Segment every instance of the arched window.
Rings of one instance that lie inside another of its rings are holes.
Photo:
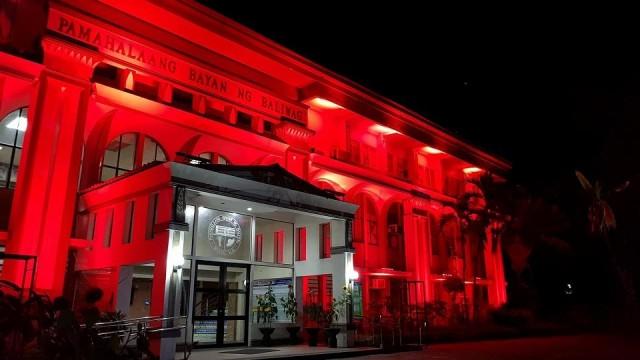
[[[211,164],[215,164],[226,165],[230,164],[230,163],[226,158],[221,155],[217,153],[210,152],[206,152],[198,155],[198,157],[210,160]]]
[[[8,114],[4,119],[0,120],[0,188],[14,188],[16,184],[19,163],[20,161],[24,137],[27,127],[27,117],[28,107],[23,107]]]
[[[127,133],[121,135],[114,139],[108,144],[103,157],[101,172],[101,182],[126,173],[134,169],[145,165],[154,161],[166,161],[166,156],[159,144],[149,137],[136,133]]]

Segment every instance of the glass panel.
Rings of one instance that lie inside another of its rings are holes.
[[[289,287],[293,285],[293,269],[288,268],[265,266],[255,266],[253,273],[254,280],[252,281],[253,293],[253,300],[251,312],[252,316],[252,323],[257,323],[257,296],[262,295],[266,292],[270,285],[278,304],[276,321],[288,321],[281,304],[281,299],[285,298],[288,295]]]
[[[155,160],[160,161],[167,161],[166,156],[164,152],[160,146],[158,144],[157,146],[157,151],[155,156]]]
[[[217,320],[194,320],[193,329],[193,341],[197,342],[201,345],[209,345],[217,343],[216,339],[217,331]]]
[[[10,162],[12,154],[12,148],[4,145],[0,145],[0,186],[5,187],[7,183],[9,176],[9,170]]]
[[[157,160],[160,161],[166,161],[164,154],[162,150],[155,141],[145,136],[144,143],[143,156],[142,161],[142,165],[150,163]]]
[[[14,153],[14,157],[11,176],[10,181],[10,187],[15,187],[15,185],[17,180],[17,176],[19,165],[20,162],[22,149],[16,148]]]
[[[204,153],[202,153],[197,156],[204,159],[206,159],[211,160],[212,158],[212,153],[208,152]]]
[[[22,147],[24,139],[25,134],[27,129],[27,109],[23,109],[22,113],[21,114],[18,119],[18,131],[16,141],[16,146],[21,147]]]
[[[245,324],[245,320],[225,320],[224,329],[224,340],[223,340],[225,344],[240,343],[244,343]]]
[[[150,316],[153,284],[153,278],[155,267],[154,263],[148,263],[132,266],[123,266],[120,270],[120,276],[127,273],[126,269],[131,268],[132,270],[132,283],[131,296],[128,308],[125,312],[128,319],[141,317]]]
[[[18,117],[20,113],[20,110],[16,110],[7,115],[0,123],[0,144],[9,145],[14,145],[15,138],[19,123]]]
[[[228,163],[228,160],[222,156],[218,156],[218,164],[225,165],[229,164]]]
[[[202,256],[246,260],[250,260],[250,255],[251,217],[249,216],[215,210],[203,207],[199,207],[197,212],[198,220],[196,235],[196,244],[195,255]]]
[[[196,287],[199,290],[219,290],[219,284],[220,270],[219,266],[212,265],[198,264],[196,271],[196,278],[197,282]]]
[[[247,268],[232,267],[228,267],[226,275],[226,289],[246,291]]]
[[[246,293],[228,293],[225,300],[225,316],[241,316],[246,314]]]
[[[188,314],[189,306],[189,295],[191,280],[190,276],[191,270],[191,260],[185,260],[184,264],[181,271],[182,279],[182,286],[180,290],[180,315],[184,316]]]
[[[108,145],[106,150],[105,151],[103,159],[103,165],[107,165],[109,166],[116,167],[117,165],[117,160],[119,144],[119,138],[118,138]]]
[[[118,164],[118,168],[129,170],[133,170],[134,166],[137,137],[137,134],[125,134],[121,136],[120,152],[120,156]]]
[[[195,212],[195,207],[192,205],[187,205],[185,212],[185,220],[189,225],[189,229],[186,233],[185,231],[184,240],[183,255],[191,255],[193,239],[193,231]]]
[[[284,264],[292,264],[293,260],[293,256],[294,228],[293,224],[284,222],[260,218],[256,218],[255,225],[255,230],[256,234],[262,234],[263,238],[262,242],[262,262],[275,263],[277,259],[275,255],[279,253],[283,255],[282,262]],[[278,244],[276,240],[277,236],[284,237],[284,241]]]
[[[116,176],[116,172],[115,169],[107,167],[102,167],[101,181],[105,181],[112,178]]]
[[[218,316],[218,308],[220,304],[221,296],[219,279],[220,281],[220,270],[219,266],[202,264],[198,264],[196,271],[196,278],[197,282],[195,286],[196,289],[194,303],[194,316]]]
[[[195,293],[194,316],[218,317],[218,307],[221,295],[221,293],[216,291],[214,292],[206,292],[198,291]]]

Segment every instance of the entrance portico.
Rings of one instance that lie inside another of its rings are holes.
[[[88,189],[82,193],[78,223],[86,225],[88,247],[78,252],[76,267],[76,296],[80,296],[85,284],[101,284],[105,292],[104,310],[120,310],[129,317],[152,315],[187,316],[187,339],[198,347],[251,345],[261,338],[255,318],[255,298],[271,287],[277,299],[286,296],[290,286],[295,290],[300,308],[305,301],[300,289],[306,277],[325,277],[332,289],[328,297],[338,297],[353,272],[353,258],[349,236],[352,218],[358,206],[338,200],[330,193],[319,189],[288,173],[278,166],[237,166],[168,162],[151,164],[139,170]],[[286,338],[287,320],[282,309],[278,309],[273,339]],[[163,346],[175,346],[175,342]]]

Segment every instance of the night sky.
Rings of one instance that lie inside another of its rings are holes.
[[[637,55],[638,30],[623,28],[624,18],[609,15],[602,6],[589,15],[582,8],[524,8],[490,7],[484,2],[474,8],[461,4],[452,9],[427,8],[422,1],[358,2],[342,0],[309,2],[269,1],[258,2],[216,1],[207,5],[319,64],[420,113],[449,130],[453,134],[512,162],[513,170],[509,177],[513,183],[525,186],[530,193],[561,209],[572,226],[561,237],[571,244],[575,258],[541,253],[535,266],[540,294],[549,295],[553,304],[564,281],[577,281],[579,301],[601,303],[615,287],[603,243],[586,234],[587,200],[576,179],[575,170],[581,170],[593,181],[598,178],[609,190],[628,179],[632,180],[627,192],[607,197],[618,219],[618,229],[613,235],[614,245],[623,256],[617,260],[630,265],[636,277],[640,278],[640,245],[637,226],[640,219],[640,166],[638,159],[640,148],[640,59]],[[602,284],[609,284],[608,290],[603,291]]]
[[[601,163],[602,149],[611,133],[624,128],[625,100],[638,93],[639,74],[631,56],[633,48],[599,17],[592,20],[579,14],[550,16],[559,9],[542,9],[538,15],[531,9],[486,8],[429,9],[421,2],[366,3],[362,6],[346,5],[347,1],[295,2],[281,1],[263,2],[214,1],[209,6],[314,61],[416,111],[477,146],[511,161],[514,167],[512,178],[533,188],[549,186],[550,179],[576,180],[572,172],[578,168],[595,177],[607,171]],[[615,175],[613,182],[627,175]]]

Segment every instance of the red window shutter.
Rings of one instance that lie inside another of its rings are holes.
[[[262,261],[263,240],[263,235],[261,234],[256,234],[255,253],[255,261]]]
[[[320,258],[329,258],[331,255],[331,234],[330,223],[324,223],[320,225],[320,242],[321,248],[320,250],[321,254]]]
[[[299,261],[305,261],[306,259],[306,243],[307,239],[306,228],[302,227],[297,229],[297,241],[296,260]]]
[[[280,230],[274,233],[274,257],[275,263],[281,264],[284,263],[284,231]]]

